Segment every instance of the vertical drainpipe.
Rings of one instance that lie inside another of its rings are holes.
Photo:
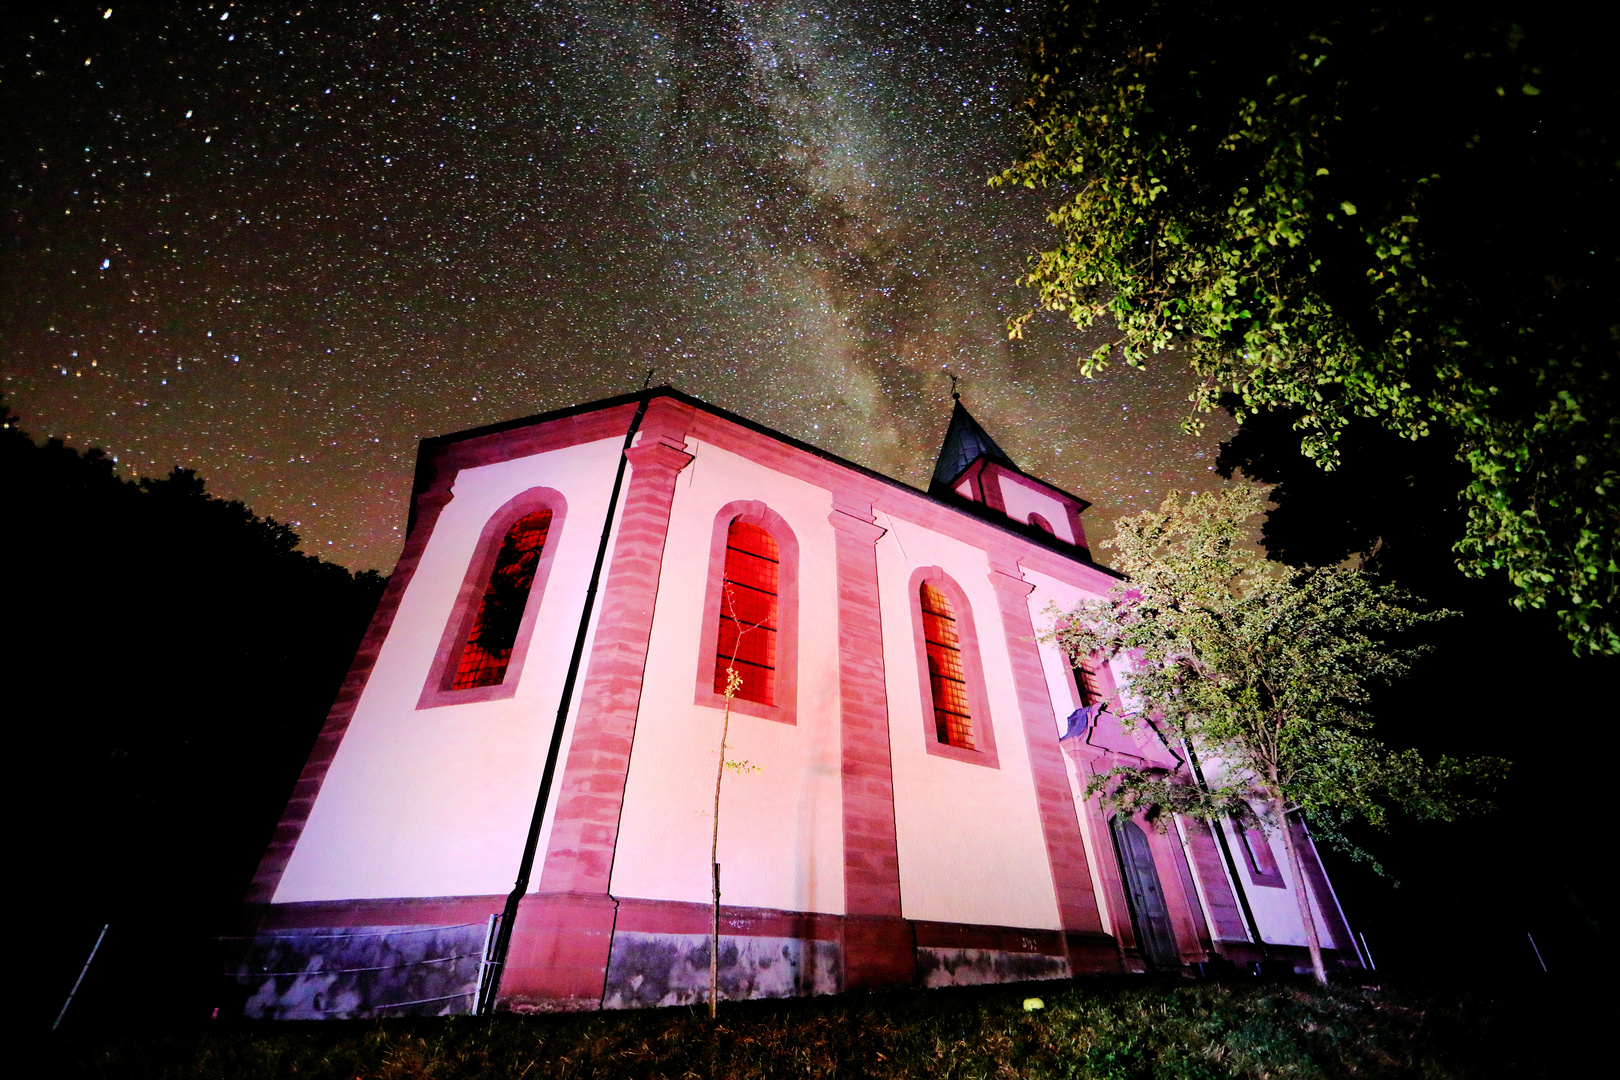
[[[540,834],[554,778],[567,718],[570,710],[628,460],[627,455],[654,394],[643,391],[624,440],[599,543],[569,664],[562,689],[547,755],[514,888],[507,898],[479,990],[476,1011],[484,1015],[493,1011],[518,907],[528,889]]]

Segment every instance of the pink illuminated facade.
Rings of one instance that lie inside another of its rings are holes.
[[[1101,664],[1079,670],[1041,636],[1049,608],[1104,595],[1119,579],[1089,559],[1080,499],[1022,472],[957,403],[929,492],[903,485],[666,388],[424,442],[405,548],[371,627],[253,884],[235,973],[251,1016],[299,1017],[468,1012],[483,989],[484,1006],[528,1010],[642,1007],[699,1001],[708,986],[711,810],[729,650],[738,648],[745,684],[732,706],[730,753],[758,770],[726,777],[720,819],[722,993],[734,999],[1021,980],[1303,959],[1304,934],[1290,889],[1306,887],[1331,964],[1358,965],[1349,930],[1307,838],[1308,882],[1292,882],[1277,839],[1177,820],[1169,831],[1111,818],[1082,794],[1089,776],[1129,761],[1187,774],[1181,753],[1083,707],[1108,699],[1119,713],[1118,673]]]

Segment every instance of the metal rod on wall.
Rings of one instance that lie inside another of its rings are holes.
[[[63,1020],[91,965],[108,930],[110,923],[103,926],[90,953],[56,1019],[53,1023],[51,1030],[55,1031]]]

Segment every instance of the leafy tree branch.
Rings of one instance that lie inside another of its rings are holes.
[[[1553,607],[1577,652],[1620,653],[1620,385],[1613,374],[1620,333],[1620,230],[1612,191],[1619,152],[1617,88],[1583,26],[1497,0],[1401,6],[1214,3],[1210,0],[1052,0],[1029,46],[1023,146],[1017,160],[989,182],[1050,190],[1055,245],[1034,255],[1022,283],[1036,291],[1036,308],[1065,313],[1081,329],[1107,323],[1111,337],[1079,362],[1089,376],[1117,357],[1134,366],[1172,350],[1200,377],[1186,426],[1219,401],[1233,402],[1239,421],[1258,410],[1290,409],[1306,454],[1334,468],[1343,430],[1356,417],[1371,417],[1407,438],[1444,437],[1468,468],[1466,530],[1454,548],[1466,573],[1506,572],[1521,607]],[[1011,337],[1025,335],[1033,309],[1009,320]]]
[[[1148,725],[1171,746],[1192,748],[1204,762],[1208,783],[1196,784],[1162,769],[1120,766],[1092,778],[1086,792],[1122,814],[1143,812],[1163,829],[1174,813],[1212,821],[1233,816],[1253,820],[1282,838],[1295,872],[1296,892],[1318,977],[1326,980],[1291,822],[1308,822],[1316,837],[1355,858],[1379,864],[1346,830],[1356,824],[1387,830],[1395,813],[1444,821],[1488,806],[1481,793],[1505,776],[1507,762],[1497,759],[1424,761],[1414,750],[1391,750],[1375,736],[1369,710],[1374,691],[1402,677],[1423,647],[1411,643],[1412,631],[1451,612],[1423,610],[1406,594],[1347,566],[1293,570],[1269,563],[1251,548],[1246,523],[1263,511],[1263,497],[1254,488],[1234,487],[1220,493],[1171,494],[1158,509],[1119,520],[1109,562],[1129,576],[1110,596],[1062,613],[1053,635],[1069,655],[1114,658],[1131,708],[1123,722]]]

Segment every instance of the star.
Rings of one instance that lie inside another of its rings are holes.
[[[5,396],[29,430],[107,448],[127,475],[161,475],[177,462],[197,469],[215,491],[296,526],[308,549],[356,568],[390,568],[400,546],[418,439],[626,392],[654,378],[889,475],[924,487],[950,411],[950,372],[976,416],[1023,468],[1094,501],[1088,526],[1156,503],[1166,489],[1207,487],[1221,423],[1195,438],[1176,431],[1191,384],[1174,359],[1083,380],[1074,359],[1096,345],[1055,316],[1038,319],[1026,341],[1008,342],[1005,321],[1034,300],[1016,281],[1029,253],[1048,241],[1041,193],[990,190],[984,181],[1016,153],[1022,79],[1015,48],[1032,12],[1022,4],[668,5],[526,2],[482,6],[394,3],[384,14],[349,5],[146,6],[30,16],[2,48],[10,79],[0,303]]]

